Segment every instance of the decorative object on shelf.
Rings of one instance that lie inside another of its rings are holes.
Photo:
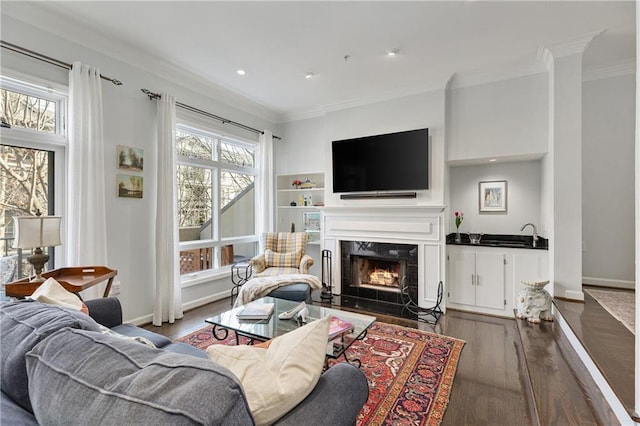
[[[34,266],[35,277],[29,281],[33,283],[46,281],[42,276],[42,272],[45,264],[49,261],[49,255],[43,253],[42,247],[58,246],[62,244],[60,235],[62,218],[59,216],[41,216],[40,210],[37,210],[36,216],[14,216],[14,223],[15,235],[14,244],[14,248],[25,249],[34,249],[32,255],[26,259]]]
[[[456,229],[455,242],[457,243],[461,243],[461,237],[459,232],[459,228],[464,218],[463,212],[456,211],[454,212]]]
[[[300,194],[298,197],[298,205],[300,206],[304,206],[304,198],[303,194]]]
[[[302,183],[300,180],[296,179],[294,181],[293,179],[292,186],[293,186],[297,189],[299,189],[299,188]]]
[[[294,207],[298,205],[297,204],[296,201],[291,201],[290,204],[290,206]]]
[[[305,182],[300,185],[301,188],[304,189],[311,189],[316,187],[316,184],[312,182],[308,179],[306,179]]]
[[[539,323],[543,320],[548,321],[553,321],[553,316],[551,312],[551,296],[544,288],[549,282],[548,280],[532,281],[522,280],[524,287],[518,296],[516,317],[520,319],[527,319],[528,322],[535,323]]]
[[[321,216],[320,212],[304,212],[303,215],[304,231],[320,231],[321,221]]]
[[[507,180],[501,181],[489,181],[479,182],[479,212],[507,212]]]
[[[304,198],[304,206],[312,206],[312,196],[309,194],[305,194],[303,200]]]
[[[324,301],[332,302],[333,298],[332,291],[332,254],[330,250],[325,249],[321,251],[322,265],[321,263],[322,271],[321,277],[322,283],[321,300]]]
[[[294,233],[296,228],[295,227],[295,223],[293,222],[291,222],[290,228],[290,232],[293,233]]]

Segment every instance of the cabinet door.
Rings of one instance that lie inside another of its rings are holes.
[[[478,252],[476,255],[476,306],[503,310],[505,297],[505,253],[500,253]]]
[[[475,265],[475,256],[473,251],[469,251],[454,249],[449,251],[449,299],[452,303],[470,305],[475,305],[475,287],[474,283]]]

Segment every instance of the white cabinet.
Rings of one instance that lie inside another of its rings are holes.
[[[469,307],[475,307],[493,309],[503,311],[505,307],[505,253],[496,250],[476,249],[457,247],[449,247],[448,256],[448,284],[449,306],[462,305]]]
[[[516,300],[522,286],[522,280],[537,280],[548,279],[548,250],[489,247],[479,247],[448,245],[447,250],[448,270],[446,284],[448,300],[447,307],[480,313],[509,317],[514,317],[513,309],[518,305]],[[545,289],[553,294],[553,285],[551,284]]]

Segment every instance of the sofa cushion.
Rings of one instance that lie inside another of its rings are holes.
[[[236,379],[228,370],[207,360],[151,348],[137,343],[103,334],[81,330],[63,329],[38,344],[26,357],[29,380],[29,391],[36,417],[40,423],[55,424],[81,423],[85,421],[116,425],[134,424],[139,425],[231,424],[252,425],[252,420],[242,388]]]
[[[104,326],[100,325],[100,329],[103,334],[108,334],[120,338],[124,339],[128,339],[153,348],[157,348],[150,340],[145,337],[139,336],[126,336],[118,333]]]
[[[226,367],[237,376],[245,390],[251,411],[257,424],[271,424],[295,407],[312,391],[321,375],[325,360],[325,353],[328,341],[329,317],[308,324],[274,339],[266,349],[245,345],[232,346],[214,345],[207,347],[207,353],[210,359]]]
[[[54,305],[49,305],[29,300],[5,303],[0,305],[0,321],[1,325],[0,340],[0,359],[1,365],[0,386],[5,393],[26,410],[32,412],[28,391],[28,381],[25,360],[25,354],[41,341],[62,328],[68,327],[72,328],[99,331],[99,326],[93,319],[79,311],[69,309]]]
[[[300,261],[303,255],[302,251],[300,250],[293,252],[276,252],[267,248],[265,251],[265,263],[267,268],[273,267],[294,268],[298,268],[300,264]]]
[[[152,332],[129,323],[124,323],[111,328],[112,331],[121,335],[132,337],[142,337],[147,339],[154,345],[158,348],[162,348],[171,343],[171,340],[165,336]]]

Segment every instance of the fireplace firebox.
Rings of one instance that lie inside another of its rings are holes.
[[[343,301],[355,299],[383,312],[396,313],[404,304],[402,293],[414,300],[418,297],[418,245],[357,241],[340,241],[341,255],[341,293]]]

